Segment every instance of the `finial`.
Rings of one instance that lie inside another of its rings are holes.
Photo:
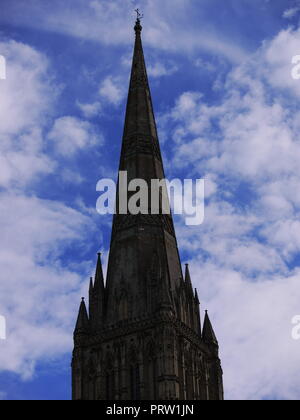
[[[86,301],[85,300],[84,296],[83,298],[82,296],[82,302]]]
[[[135,11],[137,15],[137,22],[140,22],[141,19],[143,19],[144,15],[140,13],[140,10],[139,9],[135,9]]]
[[[90,280],[89,293],[92,293],[93,291],[94,286],[93,283],[93,277],[90,277]]]
[[[136,33],[140,32],[142,31],[141,20],[144,16],[141,14],[139,9],[136,9],[135,11],[137,15],[136,24],[135,23],[135,28],[134,28]]]
[[[101,254],[103,253],[99,252],[97,253],[98,257],[101,257],[103,255]]]

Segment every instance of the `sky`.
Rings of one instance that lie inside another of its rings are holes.
[[[96,214],[96,184],[100,178],[116,178],[119,159],[134,36],[134,10],[138,5],[143,13],[143,42],[167,178],[204,178],[206,183],[205,221],[201,226],[187,227],[179,217],[175,221],[182,263],[189,262],[194,285],[198,288],[202,313],[208,308],[220,345],[226,399],[260,400],[265,399],[300,400],[300,341],[292,340],[292,318],[300,313],[300,194],[300,138],[300,81],[291,78],[292,57],[300,54],[300,2],[295,0],[144,0],[138,2],[130,0],[0,0],[0,53],[6,60],[6,80],[0,80],[0,313],[7,320],[7,340],[0,340],[0,400],[68,400],[71,395],[70,369],[73,331],[81,296],[87,296],[88,279],[94,273],[97,252],[102,251],[106,268],[112,217]]]

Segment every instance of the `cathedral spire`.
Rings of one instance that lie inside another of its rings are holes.
[[[89,306],[90,318],[90,322],[93,329],[96,330],[102,327],[103,321],[105,296],[105,292],[104,279],[101,258],[101,253],[98,253],[97,263],[95,277],[94,286],[91,278],[90,289]]]
[[[161,154],[159,145],[151,95],[145,61],[141,35],[142,29],[140,20],[142,16],[139,14],[134,28],[136,36],[135,41],[130,80],[124,128],[123,139],[120,167],[121,170],[126,170],[128,166],[126,160],[132,156],[137,154],[144,153],[157,157],[161,162]],[[148,175],[153,175],[153,179],[159,178],[163,178],[163,168],[152,168],[152,173]],[[145,179],[145,168],[142,172],[143,167],[136,167],[136,171],[139,172],[140,178]]]
[[[75,329],[74,334],[85,334],[89,332],[89,320],[87,310],[84,299],[83,297],[81,303],[79,310],[79,312]]]
[[[166,271],[171,293],[179,286],[182,275],[182,271],[172,215],[160,212],[151,214],[151,196],[148,201],[148,213],[142,212],[136,214],[124,213],[119,210],[119,198],[130,182],[137,179],[146,181],[149,191],[153,180],[163,180],[165,177],[151,95],[143,49],[141,33],[142,29],[140,21],[141,17],[139,13],[135,26],[135,40],[123,136],[119,170],[127,174],[127,185],[123,185],[119,180],[116,201],[116,213],[113,219],[113,225],[109,257],[106,292],[107,319],[114,321],[118,313],[114,309],[115,303],[120,297],[116,291],[120,290],[120,268],[123,268],[124,276],[130,295],[139,293],[140,299],[136,302],[135,298],[131,297],[136,303],[130,312],[131,316],[134,317],[142,314],[147,306],[147,295],[143,285],[142,276],[149,277],[154,252],[159,254],[162,266]],[[128,193],[128,202],[133,194]]]
[[[91,276],[90,278],[89,293],[90,297],[93,292],[94,288],[93,282],[93,278]]]
[[[193,294],[193,287],[190,274],[189,268],[189,264],[186,264],[185,279],[185,283],[189,291],[192,291]]]
[[[102,254],[100,253],[96,254],[98,255],[96,271],[95,276],[94,291],[98,292],[96,291],[104,290],[104,280],[102,264],[101,257]]]
[[[218,342],[208,314],[208,311],[206,311],[204,323],[203,328],[202,337],[205,343],[210,344],[214,344],[212,345],[218,346]]]
[[[162,204],[157,202],[155,211],[151,212],[151,190],[153,182],[165,180],[162,156],[160,149],[142,43],[141,15],[137,9],[137,19],[135,23],[135,41],[119,168],[120,172],[117,190],[116,211],[114,215],[106,282],[103,275],[101,257],[99,253],[94,282],[90,280],[89,316],[83,299],[80,308],[74,338],[75,343],[73,355],[73,399],[82,400],[181,400],[223,399],[221,369],[216,338],[207,314],[203,332],[205,341],[202,337],[198,294],[194,294],[188,265],[184,279],[172,215],[161,211]],[[139,187],[128,188],[131,181],[140,181],[149,188],[148,213],[146,203],[141,204],[142,198],[135,200],[139,193]],[[131,201],[140,202],[141,208],[139,212],[129,210]],[[162,188],[158,193],[159,202],[166,198]],[[125,196],[125,206],[119,207]],[[123,199],[119,204],[120,194]]]

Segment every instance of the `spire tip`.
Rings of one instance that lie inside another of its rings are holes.
[[[136,33],[140,32],[142,31],[141,20],[142,18],[143,20],[144,15],[140,13],[140,10],[139,9],[135,9],[135,11],[137,15],[136,21],[135,28],[134,28]]]
[[[141,19],[143,19],[144,15],[141,13],[139,8],[138,8],[136,9],[135,10],[135,11],[137,15],[137,22],[140,22]]]

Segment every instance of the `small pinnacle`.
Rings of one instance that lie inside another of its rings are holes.
[[[82,299],[83,303],[85,300],[85,298],[83,296]]]

